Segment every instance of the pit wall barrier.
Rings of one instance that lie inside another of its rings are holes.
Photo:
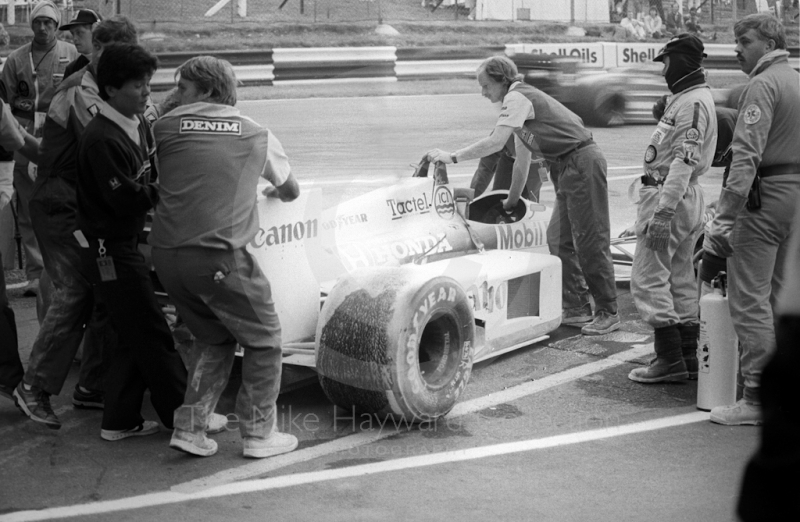
[[[568,44],[510,44],[503,46],[397,48],[393,47],[279,48],[258,51],[215,51],[159,54],[160,67],[150,83],[154,89],[163,90],[173,86],[175,69],[188,58],[202,54],[210,54],[230,61],[243,85],[304,84],[322,82],[396,81],[466,77],[473,78],[478,65],[487,57],[503,54],[510,56],[517,53],[543,53],[580,58],[584,67],[598,71],[619,67],[635,67],[650,64],[664,43],[610,42],[589,42]],[[705,66],[708,70],[740,70],[732,44],[707,44]],[[800,47],[790,47],[790,61],[796,69],[800,68]]]

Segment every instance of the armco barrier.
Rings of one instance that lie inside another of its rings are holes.
[[[610,42],[588,42],[572,44],[511,44],[503,46],[397,48],[393,47],[323,48],[282,48],[260,51],[210,51],[203,53],[163,53],[158,55],[161,67],[151,83],[154,89],[167,89],[174,85],[174,69],[188,58],[201,54],[209,54],[226,59],[232,63],[241,82],[245,85],[264,85],[335,81],[387,81],[465,77],[472,77],[481,61],[487,57],[500,54],[512,55],[516,53],[551,53],[579,58],[587,68],[604,69],[650,63],[664,43]],[[709,44],[705,46],[707,55],[705,67],[712,70],[739,70],[739,65],[735,58],[734,46],[729,44]],[[790,47],[790,60],[795,68],[799,67],[800,47]]]

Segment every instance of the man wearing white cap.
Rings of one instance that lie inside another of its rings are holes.
[[[63,78],[65,67],[79,56],[74,45],[56,39],[56,32],[61,20],[61,12],[51,0],[42,0],[33,8],[30,18],[34,34],[31,42],[18,48],[8,56],[0,76],[4,98],[10,106],[14,115],[26,131],[38,137],[55,90]],[[35,295],[43,267],[41,254],[30,222],[28,203],[33,187],[33,180],[29,172],[28,160],[17,153],[14,174],[14,186],[19,198],[18,222],[26,254],[26,275],[30,285],[25,289],[26,295]]]

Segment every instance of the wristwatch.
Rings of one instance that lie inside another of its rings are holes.
[[[450,156],[453,163],[456,164],[458,163],[457,157],[455,152],[452,152]]]

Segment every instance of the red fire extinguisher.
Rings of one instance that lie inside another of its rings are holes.
[[[737,394],[737,379],[739,359],[738,346],[738,339],[734,329],[728,305],[726,274],[722,272],[712,281],[711,290],[700,298],[700,335],[698,347],[698,382],[697,409],[708,411],[715,407],[735,404]]]

